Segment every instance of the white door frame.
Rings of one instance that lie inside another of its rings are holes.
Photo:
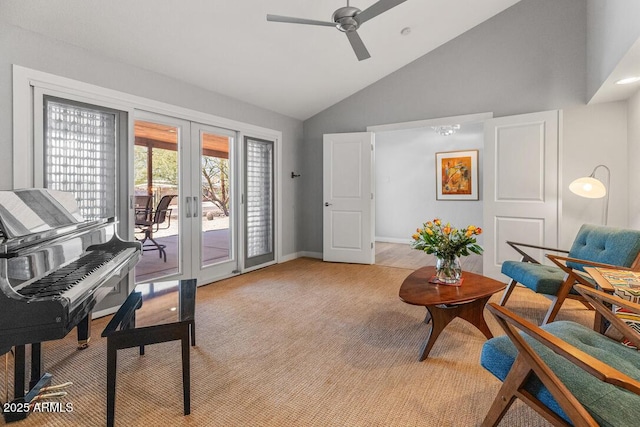
[[[483,122],[489,119],[493,118],[493,113],[488,112],[482,113],[454,116],[428,119],[414,121],[367,126],[367,131],[374,132],[390,132],[426,128],[428,129],[435,126]],[[408,235],[404,238],[382,239],[379,241],[395,243],[408,244],[412,237]],[[480,192],[480,199],[482,199],[482,192]],[[374,175],[374,180],[379,178]],[[373,171],[377,171],[376,167]]]
[[[483,121],[488,119],[493,118],[493,113],[479,113],[475,114],[463,115],[420,120],[380,125],[367,126],[366,130],[370,132],[384,132],[398,130],[403,130],[423,128],[434,126],[453,124],[458,124]]]

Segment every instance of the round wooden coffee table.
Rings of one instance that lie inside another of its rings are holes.
[[[483,315],[484,308],[489,299],[493,294],[502,290],[507,286],[503,283],[477,274],[463,271],[463,280],[461,286],[456,286],[428,283],[435,274],[435,266],[419,268],[409,275],[402,284],[399,291],[399,297],[407,304],[425,306],[427,310],[427,315],[424,322],[432,324],[427,338],[422,346],[419,360],[422,361],[426,359],[439,335],[451,321],[457,317],[464,319],[482,332],[489,339],[493,337],[487,325]]]

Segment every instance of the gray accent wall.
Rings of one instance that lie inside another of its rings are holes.
[[[223,95],[205,90],[148,70],[133,67],[64,43],[56,41],[11,25],[0,23],[0,153],[0,189],[12,189],[13,168],[12,147],[12,64],[18,65],[107,88],[238,121],[277,130],[282,132],[282,204],[283,232],[282,255],[294,255],[298,250],[296,246],[296,206],[300,203],[297,199],[299,180],[290,179],[291,170],[300,170],[303,126],[301,121],[233,99]],[[215,55],[215,45],[211,51],[205,54]]]
[[[486,112],[494,112],[494,117],[580,106],[586,102],[586,26],[587,4],[585,0],[524,0],[428,54],[304,122],[303,175],[301,228],[298,242],[303,251],[322,252],[322,134],[329,133],[364,131],[367,126]]]
[[[640,36],[640,0],[587,0],[587,96],[589,100],[593,97],[626,53]]]

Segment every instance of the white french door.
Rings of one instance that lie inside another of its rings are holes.
[[[134,193],[131,198],[134,209],[135,236],[143,245],[143,254],[135,269],[136,283],[149,282],[167,279],[190,278],[192,265],[185,265],[185,261],[192,258],[193,247],[185,237],[190,235],[192,224],[187,219],[187,212],[190,219],[193,208],[191,182],[188,172],[190,159],[190,122],[167,116],[136,110],[134,117]],[[160,202],[165,197],[172,197],[168,206],[161,206]]]
[[[197,278],[200,283],[231,274],[239,268],[238,259],[237,228],[239,216],[237,206],[238,182],[237,165],[238,149],[237,132],[197,123],[191,123],[191,145],[190,166],[185,172],[190,175],[192,209],[187,212],[187,220],[191,222],[190,238],[192,243],[191,258],[192,277]]]
[[[503,281],[507,278],[500,273],[502,263],[507,260],[520,258],[519,254],[506,244],[506,240],[556,248],[558,240],[558,173],[559,129],[558,110],[490,119],[485,122],[484,189],[484,236],[483,275]],[[543,253],[539,251],[529,251],[537,260],[544,261]]]
[[[137,239],[143,242],[143,255],[136,269],[136,283],[162,280],[196,278],[200,285],[227,276],[239,270],[237,237],[238,233],[237,172],[237,132],[148,112],[136,111],[135,116],[134,192],[132,204],[139,200],[151,200],[148,211],[142,206],[136,206],[135,214]],[[167,197],[172,198],[162,222],[157,222],[162,200]]]

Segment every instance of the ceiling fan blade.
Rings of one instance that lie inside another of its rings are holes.
[[[316,25],[321,26],[336,27],[337,24],[334,22],[330,22],[313,20],[300,18],[291,17],[276,15],[267,14],[267,21],[278,22],[299,24]]]
[[[347,37],[359,61],[370,58],[370,55],[358,33],[355,31],[346,32]]]
[[[361,24],[377,16],[398,5],[406,1],[407,0],[381,0],[379,1],[355,16],[355,20],[360,24]]]

